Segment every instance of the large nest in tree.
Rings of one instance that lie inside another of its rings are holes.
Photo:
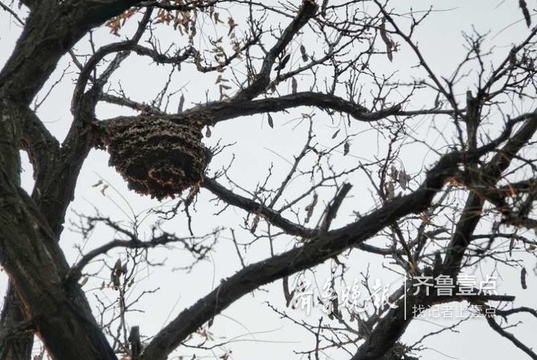
[[[115,167],[128,183],[129,188],[141,194],[149,195],[158,199],[179,195],[186,189],[201,182],[205,169],[210,157],[210,152],[201,141],[202,137],[200,125],[180,125],[165,119],[151,116],[136,121],[106,128],[105,133],[101,140],[110,155],[109,164]]]

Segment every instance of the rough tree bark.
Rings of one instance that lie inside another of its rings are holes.
[[[10,276],[10,290],[7,296],[14,304],[5,310],[3,318],[8,326],[16,326],[15,322],[22,320],[19,315],[18,307],[42,339],[53,356],[59,359],[116,359],[115,355],[94,320],[84,295],[77,286],[66,287],[64,283],[65,276],[69,268],[57,244],[62,228],[67,207],[73,197],[78,172],[90,148],[89,142],[84,140],[84,124],[74,124],[70,136],[61,148],[29,108],[30,103],[55,68],[60,58],[81,38],[91,29],[134,5],[135,1],[89,1],[82,4],[77,1],[58,2],[53,1],[28,2],[31,11],[21,36],[11,56],[0,73],[0,132],[3,138],[0,147],[0,166],[1,170],[0,189],[0,219],[4,228],[1,236],[0,261]],[[19,172],[20,168],[19,150],[25,143],[35,168],[36,185],[31,199],[20,188]],[[2,347],[2,355],[28,360],[32,342],[29,334],[8,337]],[[12,288],[17,292],[18,297],[13,296]],[[70,343],[78,346],[64,346]]]

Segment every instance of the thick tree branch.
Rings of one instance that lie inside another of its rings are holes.
[[[30,360],[32,352],[34,335],[34,327],[28,326],[24,330],[20,328],[20,324],[25,324],[30,325],[23,315],[17,295],[13,286],[13,282],[9,281],[0,317],[0,332],[7,336],[0,336],[0,359],[5,360]]]
[[[255,201],[234,193],[223,186],[213,179],[205,178],[202,184],[203,187],[210,191],[219,198],[228,204],[239,208],[253,214],[257,214],[261,216],[269,223],[283,230],[287,234],[300,237],[304,239],[310,239],[315,237],[319,234],[319,229],[310,229],[298,224],[292,222],[285,218],[278,212],[273,209]],[[364,243],[359,243],[354,246],[361,250],[385,256],[393,254],[393,250],[380,248]]]
[[[66,260],[55,238],[42,215],[33,202],[23,191],[14,189],[4,173],[0,173],[0,225],[3,230],[0,234],[0,261],[12,280],[17,293],[28,312],[28,319],[32,322],[51,355],[57,360],[70,359],[104,359],[117,360],[115,355],[93,317],[85,296],[77,284],[67,289],[62,286],[68,267]],[[76,346],[66,346],[66,344],[76,344]]]
[[[491,151],[509,136],[511,128],[507,126],[500,136],[486,145],[470,153],[452,152],[442,156],[433,168],[428,171],[426,178],[419,188],[411,194],[396,198],[377,210],[344,227],[322,234],[300,247],[246,267],[225,281],[215,290],[200,300],[190,308],[185,310],[160,332],[155,337],[145,350],[142,359],[162,360],[181,343],[190,334],[242,296],[263,285],[305,269],[315,266],[351,247],[361,243],[372,237],[382,229],[407,215],[420,212],[429,207],[434,197],[443,187],[446,180],[458,171],[459,165],[468,161],[476,161],[483,155]],[[400,331],[405,325],[399,330],[396,325],[391,331]]]
[[[464,208],[458,222],[457,222],[454,233],[448,246],[446,256],[442,267],[446,272],[452,276],[458,274],[465,252],[472,239],[472,236],[481,218],[481,214],[485,200],[477,194],[473,193],[469,195]]]
[[[234,193],[223,186],[213,179],[205,178],[203,182],[202,186],[213,193],[226,203],[240,208],[250,213],[253,213],[261,216],[269,223],[282,229],[288,234],[298,236],[307,239],[316,236],[318,230],[309,229],[285,219],[281,214],[270,208],[262,204]]]
[[[5,327],[3,326],[0,330],[0,344],[2,344],[12,336],[22,332],[28,332],[33,330],[33,325],[29,322],[25,321],[10,327]]]
[[[505,318],[508,316],[513,314],[528,313],[532,315],[537,319],[537,310],[532,308],[521,306],[523,307],[519,307],[511,309],[503,310],[499,309],[495,309],[495,314],[501,316]]]
[[[352,187],[352,185],[348,183],[344,183],[338,191],[336,195],[332,201],[327,208],[321,225],[321,233],[325,233],[329,229],[332,222],[336,217],[339,209],[343,201]]]
[[[6,308],[6,317],[20,318],[18,298],[22,303],[25,317],[31,317],[51,356],[57,359],[87,358],[92,359],[115,359],[113,352],[94,320],[82,292],[75,285],[73,289],[63,289],[59,280],[68,267],[57,243],[64,219],[65,211],[72,198],[77,175],[83,159],[89,149],[88,142],[78,138],[78,162],[69,157],[60,159],[58,143],[33,114],[29,114],[28,105],[56,67],[59,60],[69,49],[93,27],[122,12],[136,2],[125,0],[109,1],[87,1],[82,4],[78,1],[41,1],[38,8],[29,1],[23,2],[32,9],[22,34],[7,62],[0,73],[0,113],[3,120],[0,128],[3,138],[0,148],[0,191],[2,200],[0,219],[3,229],[0,239],[0,260],[13,282],[10,286],[9,294],[14,300],[13,306]],[[34,203],[18,190],[18,151],[21,141],[35,167],[36,184],[33,194]],[[31,335],[28,341],[12,355],[25,357],[31,352]],[[63,154],[70,153],[71,149],[62,149]],[[78,344],[70,349],[65,344]]]
[[[537,112],[511,119],[503,99],[495,99],[505,95],[515,108],[526,108],[526,99],[535,99],[532,83],[535,77],[534,40],[537,28],[519,45],[512,48],[498,66],[489,67],[481,35],[465,37],[471,49],[448,80],[432,71],[417,45],[415,28],[422,20],[413,13],[401,20],[378,0],[372,13],[352,1],[337,5],[325,0],[301,0],[295,5],[283,5],[288,13],[253,0],[215,0],[178,2],[127,0],[18,0],[31,8],[22,33],[0,75],[0,264],[10,278],[8,297],[0,321],[0,360],[31,357],[33,335],[41,337],[51,358],[58,360],[115,359],[116,355],[93,317],[87,300],[77,281],[88,262],[114,248],[143,249],[182,240],[186,253],[202,258],[198,248],[210,249],[195,237],[179,238],[152,228],[152,241],[141,241],[137,234],[106,218],[94,218],[116,230],[120,237],[83,255],[70,269],[58,242],[81,167],[92,146],[100,143],[100,130],[122,131],[135,122],[150,122],[158,117],[181,123],[214,124],[239,117],[300,108],[340,113],[360,122],[378,122],[371,127],[389,143],[386,158],[370,163],[381,167],[378,186],[373,168],[361,166],[382,199],[376,209],[339,229],[331,230],[331,222],[351,185],[342,188],[316,229],[308,229],[300,220],[290,221],[289,211],[318,186],[317,176],[326,184],[328,170],[338,179],[349,172],[342,161],[332,166],[335,155],[348,155],[352,142],[362,140],[362,133],[347,133],[340,144],[315,153],[319,156],[311,172],[301,173],[301,181],[311,174],[311,189],[277,210],[275,206],[299,164],[297,160],[278,190],[266,188],[270,175],[258,190],[273,200],[263,201],[238,195],[211,179],[197,178],[194,189],[203,186],[228,204],[249,212],[303,241],[296,241],[296,248],[279,254],[271,247],[267,260],[247,266],[241,257],[242,269],[179,315],[155,336],[140,357],[139,339],[134,339],[131,356],[148,360],[162,360],[236,300],[266,284],[316,266],[355,248],[399,258],[404,249],[409,261],[416,260],[415,273],[450,274],[455,280],[463,266],[471,266],[488,257],[501,262],[496,256],[523,246],[530,252],[532,241],[515,234],[508,246],[490,246],[495,238],[504,238],[511,230],[498,229],[505,225],[535,227],[537,220],[529,219],[536,200],[534,158],[521,155],[526,147],[530,153],[537,128]],[[162,64],[195,63],[198,72],[221,71],[236,58],[243,60],[224,79],[240,85],[236,96],[225,101],[204,103],[182,112],[168,116],[159,109],[164,98],[173,101],[175,84],[171,74],[152,107],[102,93],[105,85],[127,56],[133,52]],[[132,39],[99,48],[83,67],[73,59],[81,72],[71,104],[74,119],[66,139],[61,145],[28,107],[60,61],[90,30],[112,18],[134,20],[133,14],[143,7],[148,8]],[[390,296],[390,302],[400,305],[396,310],[383,303],[378,313],[361,322],[368,328],[367,336],[338,316],[340,326],[317,326],[315,356],[326,345],[343,347],[358,339],[364,339],[353,360],[387,360],[399,354],[394,352],[399,339],[411,321],[413,306],[466,300],[485,311],[485,301],[513,301],[509,295],[462,297],[405,297],[400,288]],[[390,35],[401,36],[415,54],[429,79],[407,81],[373,64],[379,52],[376,46],[381,37],[390,60],[398,48]],[[452,123],[440,131],[434,119],[429,130],[437,129],[450,153],[441,156],[437,146],[419,138],[425,132],[398,118],[439,114]],[[438,162],[414,177],[405,172],[410,138],[438,154]],[[96,121],[95,110],[98,101],[109,101],[143,111],[143,115]],[[189,44],[176,53],[160,52],[160,28],[168,25],[185,32]],[[31,198],[20,188],[20,147],[28,153],[34,169],[35,185]],[[420,92],[423,84],[437,95],[433,109],[402,110]],[[508,119],[501,135],[491,141],[490,111],[499,111]],[[403,221],[409,226],[395,229],[392,248],[384,249],[366,245],[388,234],[391,227]],[[127,350],[126,306],[121,308],[122,327],[114,337],[114,349]],[[535,359],[537,355],[491,318],[489,325]],[[432,203],[438,194],[452,195],[458,185],[469,194],[463,210],[459,198]],[[229,14],[228,24],[221,17],[234,6],[244,6],[247,27],[235,22],[235,12]],[[301,87],[294,75],[306,73],[310,89],[325,88],[328,94],[297,91]],[[275,28],[263,29],[262,22],[272,13],[278,13],[287,20]],[[485,216],[493,222],[490,234],[473,235]],[[522,312],[537,317],[535,309],[496,310],[500,318]],[[275,87],[286,79],[291,80],[292,94],[279,96]],[[477,84],[462,73],[474,61],[477,65]],[[383,197],[387,183],[409,195]],[[459,86],[478,86],[461,109],[465,90]],[[455,215],[454,233],[446,240],[448,216]],[[158,20],[149,28],[152,7],[159,8]],[[237,40],[235,28],[252,33],[242,41]],[[146,35],[154,48],[139,46]],[[200,139],[198,126],[195,133],[180,139]],[[442,95],[449,101],[451,110],[443,110]],[[206,29],[209,23],[214,26],[217,41]],[[157,172],[141,170],[142,175],[152,179]],[[491,239],[486,250],[476,239]],[[345,341],[336,331],[353,335]],[[228,30],[229,43],[219,41]],[[450,143],[451,130],[459,138]],[[336,336],[330,339],[324,335],[331,330]],[[524,268],[521,283],[526,289]]]
[[[260,262],[248,266],[221,283],[216,289],[189,308],[185,310],[160,332],[155,337],[144,351],[142,359],[162,360],[172,351],[189,335],[205,323],[244,295],[263,285],[305,269],[315,266],[351,247],[361,243],[375,235],[379,231],[399,219],[411,213],[418,213],[428,207],[436,193],[442,188],[446,178],[457,169],[457,164],[468,157],[457,152],[444,155],[434,167],[429,171],[425,181],[414,193],[395,199],[379,209],[342,228],[330,231],[307,243],[302,246]]]
[[[479,192],[472,192],[469,196],[448,248],[444,262],[443,267],[453,276],[458,273],[466,250],[471,241],[472,236],[481,217],[480,215],[484,204],[484,198]],[[504,145],[492,159],[484,165],[480,172],[480,178],[488,185],[495,185],[501,177],[502,173],[508,168],[514,156],[534,135],[537,130],[537,114],[528,115],[521,128],[511,137],[507,141]]]
[[[180,238],[168,233],[164,233],[158,236],[153,237],[151,240],[145,241],[140,240],[134,233],[131,233],[120,227],[109,219],[95,218],[94,221],[103,221],[107,226],[111,227],[115,230],[122,233],[130,238],[129,240],[123,240],[117,239],[110,241],[105,244],[94,249],[85,254],[70,270],[65,282],[69,284],[73,283],[79,280],[82,275],[83,269],[94,259],[101,255],[105,254],[112,249],[121,247],[131,249],[148,249],[173,243],[181,243],[192,253],[201,252],[199,248],[188,244],[187,241],[199,240],[199,238]]]
[[[76,1],[68,1],[62,2],[48,1],[32,10],[27,20],[22,34],[11,56],[0,73],[0,94],[24,104],[28,105],[54,70],[60,58],[79,40],[91,29],[100,25],[110,18],[119,14],[139,2],[132,0],[99,0],[82,2]]]
[[[279,39],[266,55],[262,65],[261,69],[253,81],[253,82],[237,93],[234,99],[239,100],[249,100],[253,99],[262,93],[266,89],[270,82],[270,75],[275,62],[277,58],[284,50],[301,28],[306,25],[309,20],[315,16],[318,8],[317,4],[311,0],[303,0],[302,4],[297,15],[285,30]]]
[[[537,353],[530,348],[519,340],[512,334],[503,329],[496,321],[493,316],[486,317],[487,322],[491,328],[503,337],[504,337],[510,341],[518,348],[524,352],[532,359],[537,360]]]
[[[377,121],[386,117],[397,114],[400,109],[399,105],[377,112],[371,112],[364,107],[351,101],[346,100],[337,96],[313,92],[301,92],[299,93],[287,95],[276,98],[272,98],[249,101],[235,100],[228,102],[211,103],[206,106],[204,110],[213,116],[216,122],[231,119],[237,116],[243,116],[256,114],[266,112],[276,112],[298,107],[302,106],[315,107],[345,113],[360,121]],[[194,111],[198,110],[198,107],[191,110]],[[188,110],[184,112],[188,114]]]
[[[346,113],[357,120],[368,122],[377,121],[392,115],[399,115],[400,106],[396,105],[387,109],[375,112],[370,112],[364,107],[355,103],[333,95],[310,92],[302,92],[275,98],[262,99],[250,101],[242,100],[233,100],[230,102],[222,101],[209,103],[205,105],[201,105],[184,111],[179,114],[156,114],[154,115],[181,124],[188,124],[192,119],[205,118],[209,119],[208,124],[213,124],[238,117],[264,113],[269,112],[277,112],[302,106],[314,107]],[[147,114],[142,116],[122,117],[108,119],[100,122],[100,125],[106,127],[112,127],[120,123],[124,124],[130,121],[143,121],[147,118]]]
[[[395,345],[410,323],[416,316],[424,310],[434,305],[455,302],[467,301],[471,303],[491,301],[498,301],[511,302],[515,300],[515,296],[490,294],[492,295],[479,294],[477,290],[475,294],[460,296],[462,295],[438,296],[434,295],[426,296],[422,290],[415,296],[410,281],[405,292],[404,287],[394,292],[394,296],[390,296],[389,304],[384,305],[384,311],[380,311],[380,314],[372,317],[366,324],[371,327],[375,325],[363,344],[359,347],[356,353],[350,360],[375,360],[380,359]]]
[[[81,109],[79,109],[84,97],[87,85],[91,78],[92,74],[101,60],[109,54],[118,53],[115,58],[124,57],[120,54],[143,49],[148,53],[152,50],[141,47],[137,44],[142,36],[151,17],[152,10],[148,8],[138,26],[137,30],[132,39],[121,42],[110,44],[102,47],[93,54],[83,68],[78,78],[72,99],[71,110],[73,114],[79,113]],[[94,107],[96,103],[99,99],[98,95],[111,74],[107,76],[103,76],[99,79],[93,79],[94,82],[92,90],[96,95],[93,100],[94,104],[90,104]],[[110,73],[116,70],[112,63],[108,68]]]
[[[59,157],[60,149],[59,143],[56,138],[52,136],[48,130],[34,112],[26,108],[25,115],[25,119],[22,138],[22,147],[27,152],[34,171],[34,180],[39,184],[49,171],[51,167],[55,164]]]

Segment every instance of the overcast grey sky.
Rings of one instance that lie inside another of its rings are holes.
[[[466,53],[462,39],[462,32],[488,34],[485,46],[495,52],[490,61],[501,58],[528,33],[517,1],[464,0],[408,1],[394,1],[392,5],[401,11],[435,9],[416,33],[420,50],[436,73],[448,77]],[[132,298],[142,291],[159,288],[158,292],[144,296],[138,305],[144,312],[128,314],[129,325],[140,325],[142,335],[154,334],[179,312],[213,289],[221,280],[240,269],[240,263],[230,239],[230,231],[222,231],[220,242],[210,261],[203,262],[190,273],[171,270],[185,265],[189,258],[173,251],[157,250],[152,253],[152,260],[165,262],[165,266],[144,269],[133,291]],[[305,141],[307,125],[298,112],[274,114],[275,128],[270,130],[265,115],[236,119],[218,124],[212,131],[212,136],[204,141],[213,147],[219,139],[224,144],[235,144],[213,160],[209,169],[213,173],[234,159],[229,175],[243,187],[252,188],[266,176],[270,165],[274,165],[275,179],[281,179]],[[266,305],[267,301],[292,315],[315,323],[322,314],[317,307],[308,317],[299,310],[286,309],[280,281],[239,300],[216,319],[210,330],[223,341],[235,339],[227,348],[233,350],[231,359],[285,359],[298,358],[292,351],[310,349],[314,338],[286,320],[282,320]],[[92,214],[97,209],[111,218],[127,223],[136,214],[143,214],[148,208],[158,205],[158,201],[140,197],[129,191],[123,179],[109,166],[107,152],[94,150],[89,156],[81,174],[75,200],[71,206],[70,220],[76,219],[74,212]],[[453,331],[436,336],[424,343],[431,349],[421,352],[424,359],[526,359],[524,354],[491,330],[483,319],[471,319]],[[38,112],[52,133],[63,139],[70,124],[70,100],[77,71],[66,57],[41,93],[42,97],[66,68],[65,80],[56,86]],[[150,65],[149,60],[137,58],[126,62],[124,67],[110,81],[118,89],[118,82],[134,99],[150,99],[159,91],[167,75],[166,69]],[[244,213],[231,208],[218,216],[213,215],[217,209],[211,195],[203,190],[196,203],[198,214],[194,218],[194,227],[200,234],[228,224],[239,225]],[[524,264],[531,274],[526,292],[520,289],[518,269],[501,268],[497,292],[517,295],[516,305],[537,307],[536,282],[533,271],[536,259],[526,255]],[[383,141],[364,125],[355,122],[349,131],[356,135],[349,156],[336,165],[341,168],[355,165],[363,158],[382,154]],[[185,71],[176,76],[173,90],[182,89],[186,99],[185,108],[204,101],[206,90],[217,101],[213,74],[203,76]],[[350,284],[369,268],[373,279],[379,279],[385,284],[398,278],[381,267],[383,259],[361,253],[352,255],[352,270],[348,274]],[[343,208],[347,212],[337,218],[337,226],[352,220],[352,211],[366,212],[375,206],[370,196],[359,191],[366,181],[364,177],[353,174],[348,179],[354,186],[354,192]],[[106,242],[114,234],[99,228],[87,243],[82,243],[79,234],[69,230],[63,232],[62,243],[70,262],[75,262],[78,256],[75,246],[82,246],[86,251]],[[418,74],[416,57],[402,44],[401,50],[395,53],[393,63],[386,59],[376,64],[387,73],[395,71],[403,78]],[[401,153],[400,163],[412,177],[436,160],[435,154],[425,154],[422,146],[409,144]],[[20,32],[20,28],[6,12],[0,12],[0,66],[4,64]],[[453,324],[456,320],[423,317],[413,321],[402,342],[412,342],[429,332]],[[336,144],[332,137],[337,128],[322,111],[309,108],[308,113],[315,114],[314,129],[319,143],[329,147]],[[525,318],[525,322],[512,331],[528,345],[537,348],[537,319]],[[118,296],[113,289],[98,290],[102,281],[108,281],[106,270],[102,275],[91,277],[85,287],[92,302],[94,293],[112,300]],[[326,263],[307,277],[321,286],[329,277],[331,263]],[[249,249],[248,263],[267,257],[267,245],[257,244]],[[186,218],[180,216],[164,226],[168,229],[187,236]],[[97,116],[104,118],[127,114],[124,110],[102,105]],[[102,44],[115,39],[106,28],[96,31],[95,38]],[[473,273],[480,279],[494,272],[493,264],[485,264]],[[123,251],[115,251],[102,258],[111,267],[118,257],[125,259]],[[25,186],[29,190],[32,183],[30,165],[25,161]],[[441,132],[431,132],[427,140],[442,146]],[[328,354],[334,359],[347,359],[346,353],[334,351]],[[232,10],[240,29],[240,9],[233,6]],[[101,180],[110,185],[103,195],[102,186],[93,186]],[[290,238],[287,244],[280,244],[281,249],[293,247],[293,242]],[[460,94],[472,86],[460,83]],[[173,42],[176,35],[171,34],[162,42]],[[141,228],[148,234],[149,217]],[[193,350],[181,349],[180,355],[193,354]],[[87,38],[76,48],[87,49]],[[305,183],[297,183],[294,191],[299,191]],[[428,128],[425,124],[418,132],[425,134]],[[99,269],[102,263],[96,263],[90,269]],[[217,348],[213,354],[220,356],[223,352]],[[173,99],[172,110],[178,100],[178,96]],[[534,108],[535,104],[529,103],[526,109]],[[314,51],[316,44],[307,44]],[[5,275],[1,289],[5,290]]]

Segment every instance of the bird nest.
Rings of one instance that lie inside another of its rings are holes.
[[[148,195],[159,200],[166,197],[174,197],[181,194],[187,188],[198,185],[202,181],[204,172],[210,159],[210,152],[201,141],[202,137],[200,125],[181,125],[168,120],[156,117],[147,117],[134,122],[122,123],[118,126],[107,127],[101,139],[101,146],[106,148],[110,155],[109,164],[115,167],[128,183],[129,188],[141,194]]]

